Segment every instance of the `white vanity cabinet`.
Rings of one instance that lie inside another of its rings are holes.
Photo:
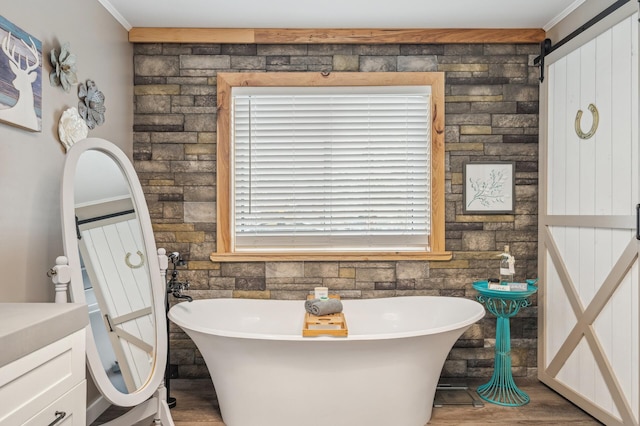
[[[49,425],[86,426],[85,329],[88,320],[86,306],[77,304],[34,304],[26,303],[6,304],[0,303],[0,426],[16,426],[21,425],[38,426]]]

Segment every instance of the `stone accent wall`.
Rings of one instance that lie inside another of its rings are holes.
[[[442,295],[475,298],[472,281],[498,276],[499,254],[508,242],[516,259],[517,278],[537,277],[538,112],[538,69],[532,64],[540,49],[537,45],[255,45],[137,44],[134,51],[135,79],[134,163],[147,197],[158,246],[182,253],[189,263],[179,275],[191,283],[189,294],[195,298],[239,297],[289,299],[302,299],[314,286],[323,285],[349,299],[407,295]],[[446,71],[446,248],[453,252],[453,260],[444,262],[276,262],[212,263],[208,257],[216,248],[216,74],[223,71],[251,72],[262,71],[358,71],[363,72]],[[462,208],[462,164],[466,161],[516,161],[516,212],[512,215],[464,215]],[[488,316],[466,332],[451,353],[444,368],[443,377],[489,377],[492,372],[495,337],[495,318]],[[522,310],[511,323],[514,375],[519,376],[536,375],[537,309],[534,296],[533,306]],[[177,364],[180,377],[205,377],[209,374],[195,346],[179,328],[171,326],[171,364]]]

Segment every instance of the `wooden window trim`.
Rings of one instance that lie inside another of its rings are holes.
[[[211,254],[211,260],[216,262],[243,261],[294,260],[450,260],[453,255],[445,250],[445,207],[444,192],[445,188],[444,153],[444,72],[333,73],[320,73],[302,72],[300,73],[219,73],[217,77],[217,246],[217,252]],[[230,205],[231,196],[230,163],[230,113],[231,91],[233,87],[244,86],[268,87],[272,86],[383,86],[386,85],[430,85],[432,92],[432,154],[431,184],[432,222],[430,240],[431,252],[360,252],[282,253],[263,253],[231,252],[231,228]]]

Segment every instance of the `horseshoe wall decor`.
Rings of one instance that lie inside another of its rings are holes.
[[[136,269],[141,267],[144,265],[145,257],[144,259],[144,254],[140,251],[138,249],[137,254],[140,259],[139,263],[135,265],[130,262],[130,257],[133,255],[129,252],[127,252],[125,256],[125,262],[128,267],[132,269]]]
[[[583,132],[581,126],[581,120],[583,112],[582,110],[578,110],[575,120],[575,130],[578,136],[582,139],[588,139],[594,136],[597,130],[599,122],[599,114],[597,109],[595,105],[591,103],[588,107],[588,109],[592,114],[593,121],[590,130],[586,133]]]

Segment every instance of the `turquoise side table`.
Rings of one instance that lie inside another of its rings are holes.
[[[529,396],[518,388],[514,382],[511,367],[510,318],[516,315],[521,308],[529,306],[532,302],[527,298],[537,291],[535,284],[538,280],[527,280],[527,291],[509,291],[489,290],[487,281],[477,281],[473,283],[473,287],[479,294],[476,299],[484,305],[488,311],[497,317],[494,372],[489,382],[477,388],[477,393],[482,399],[495,404],[506,406],[521,406],[527,404],[530,400]]]

